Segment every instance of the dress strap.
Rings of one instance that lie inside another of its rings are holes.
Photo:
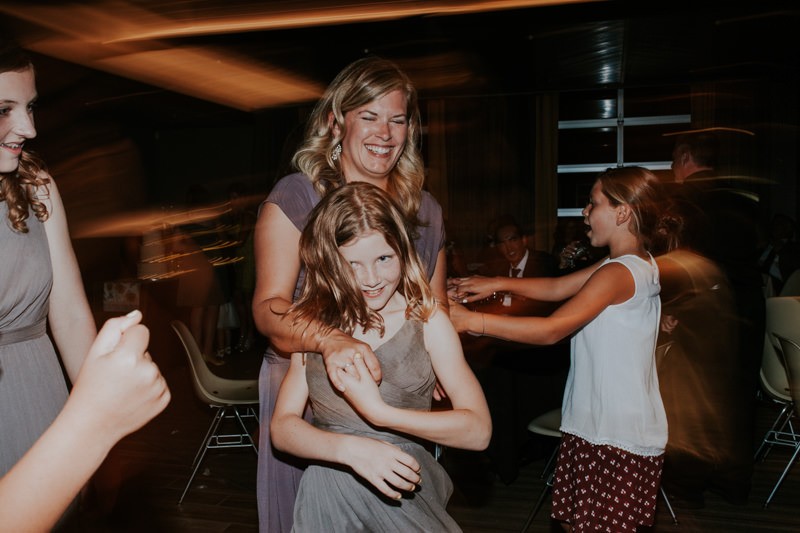
[[[46,334],[46,319],[43,319],[36,323],[25,327],[12,330],[4,331],[0,331],[0,346],[3,346],[38,338]]]

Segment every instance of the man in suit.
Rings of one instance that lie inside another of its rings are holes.
[[[520,226],[514,219],[508,219],[495,229],[495,245],[501,257],[484,266],[479,272],[484,276],[534,277],[551,277],[557,274],[557,264],[555,258],[546,252],[531,250],[529,239]],[[530,300],[523,297],[508,294],[498,296],[495,305],[488,312],[521,316],[546,316],[554,310],[553,304]]]
[[[560,405],[569,360],[567,344],[543,347],[537,347],[482,336],[476,341],[465,339],[465,352],[475,371],[486,395],[493,422],[494,432],[486,454],[496,475],[507,485],[517,477],[520,465],[533,457],[545,455],[549,442],[532,441],[526,428],[529,421],[535,416]],[[498,257],[485,265],[479,272],[486,276],[521,277],[549,277],[557,274],[557,260],[548,253],[529,249],[530,240],[517,222],[509,217],[503,217],[494,231],[494,242]],[[474,306],[480,312],[518,316],[547,316],[557,308],[557,304],[537,301],[514,295],[500,293]]]

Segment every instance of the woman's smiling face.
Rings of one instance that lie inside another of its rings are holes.
[[[33,69],[29,68],[21,71],[9,71],[0,73],[0,172],[6,173],[16,171],[19,165],[19,161],[25,141],[36,136],[33,114],[33,105],[37,96]]]
[[[408,134],[407,100],[404,93],[399,90],[394,90],[365,105],[347,112],[344,118],[346,135],[342,140],[341,164],[346,181],[366,181],[385,189],[388,176],[394,168],[404,149]],[[334,133],[341,134],[338,126],[334,124]]]

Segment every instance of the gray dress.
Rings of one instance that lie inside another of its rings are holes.
[[[275,450],[270,443],[269,427],[281,382],[289,367],[289,358],[279,355],[271,346],[265,353],[259,376],[260,417],[260,440],[262,444],[259,451],[257,471],[257,499],[260,533],[286,533],[291,530],[295,496],[306,462]],[[303,231],[312,208],[321,200],[308,177],[298,172],[284,177],[273,188],[265,202],[274,204],[280,208],[298,230]],[[441,207],[428,192],[423,191],[418,217],[424,224],[416,230],[415,248],[427,270],[429,279],[433,275],[439,251],[443,248],[445,237]],[[299,296],[305,273],[302,269],[296,283],[293,301]]]
[[[52,344],[46,333],[46,319],[52,282],[52,269],[47,240],[43,225],[32,215],[27,219],[28,233],[14,232],[10,225],[6,202],[0,202],[0,298],[0,475],[5,474],[33,444],[59,413],[67,398],[67,388],[59,362]]]
[[[390,500],[349,469],[335,465],[311,464],[302,477],[295,504],[293,532],[339,531],[343,532],[366,531],[429,531],[433,532],[462,531],[445,510],[452,491],[452,482],[444,469],[424,447],[407,436],[377,429],[363,420],[331,385],[320,354],[308,354],[306,372],[314,425],[327,431],[369,437],[396,445],[419,461],[423,481],[414,493],[407,494],[399,501]],[[396,334],[375,350],[384,375],[379,389],[384,402],[395,407],[419,410],[430,410],[435,377],[429,356],[424,345],[422,323],[418,321],[407,321]]]

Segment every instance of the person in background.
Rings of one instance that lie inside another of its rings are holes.
[[[87,299],[69,234],[63,204],[54,180],[45,169],[44,163],[29,151],[27,143],[37,135],[34,123],[34,108],[37,97],[34,68],[28,56],[15,44],[0,38],[0,250],[0,270],[3,274],[0,286],[0,379],[0,475],[5,474],[31,447],[60,412],[67,398],[67,385],[58,357],[47,332],[48,325],[69,380],[75,381],[96,334],[96,327]]]
[[[142,316],[138,310],[125,316],[108,320],[91,346],[64,407],[49,427],[25,454],[0,480],[0,529],[7,531],[49,531],[117,442],[138,429],[164,410],[170,400],[170,392],[163,377],[146,351],[149,337],[147,328],[139,324]],[[4,388],[4,382],[0,380],[0,389]]]
[[[703,131],[678,135],[674,146],[672,168],[675,178],[671,196],[672,210],[680,215],[683,225],[679,239],[682,248],[703,257],[722,273],[730,290],[729,309],[722,310],[725,316],[733,316],[736,338],[732,349],[720,346],[727,356],[726,388],[740,392],[735,396],[728,396],[733,403],[728,406],[726,444],[737,448],[725,452],[726,462],[716,465],[692,456],[667,455],[664,472],[665,486],[672,495],[694,507],[703,506],[703,493],[708,489],[718,492],[731,504],[744,505],[749,497],[753,464],[756,398],[765,331],[765,303],[762,277],[758,267],[760,218],[758,202],[747,192],[728,183],[716,170],[719,163],[720,140],[714,132]],[[670,328],[681,328],[670,306],[665,306],[663,323],[671,323]],[[703,331],[701,324],[685,324],[689,330]],[[690,344],[682,347],[690,355],[699,348]],[[710,367],[706,372],[715,379],[722,379]]]
[[[500,260],[493,261],[479,269],[479,274],[486,276],[506,276],[519,278],[526,277],[553,277],[557,271],[555,261],[550,254],[530,249],[530,240],[516,220],[509,216],[502,219],[502,223],[497,226],[494,239],[496,248],[501,256]],[[538,302],[522,297],[509,294],[500,294],[495,297],[501,306],[494,306],[500,314],[526,315],[535,316],[543,315],[553,311],[553,307],[551,303]]]
[[[330,328],[311,317],[300,329],[286,319],[286,312],[299,293],[304,275],[299,258],[300,235],[314,206],[326,195],[346,183],[363,180],[387,191],[398,205],[415,233],[414,242],[435,296],[446,307],[446,278],[445,235],[441,207],[429,193],[423,190],[424,168],[418,147],[421,124],[416,91],[408,77],[392,62],[376,57],[366,57],[353,62],[342,70],[328,87],[310,116],[305,139],[293,158],[293,165],[300,171],[280,179],[261,207],[255,231],[256,285],[253,300],[253,316],[257,329],[272,343],[265,355],[259,379],[261,442],[270,443],[269,426],[280,384],[289,367],[290,352],[308,351],[321,353],[332,382],[337,389],[344,387],[337,370],[360,352],[375,381],[381,378],[380,366],[370,346],[337,328]],[[276,451],[266,444],[258,456],[257,486],[260,530],[264,532],[282,532],[291,530],[295,496],[305,462]]]
[[[255,282],[255,266],[253,246],[254,231],[257,215],[244,184],[237,182],[230,185],[228,189],[230,209],[227,219],[230,224],[230,238],[236,242],[234,255],[237,260],[234,265],[233,301],[239,323],[239,338],[235,347],[236,351],[242,353],[251,349],[255,336],[251,305]]]
[[[481,450],[487,446],[492,429],[488,409],[479,384],[464,359],[458,337],[445,312],[437,304],[428,285],[426,273],[415,252],[403,216],[386,193],[371,184],[354,182],[329,193],[315,208],[302,234],[300,254],[307,273],[300,299],[287,311],[287,319],[302,329],[312,316],[330,328],[337,328],[368,344],[379,358],[384,378],[378,387],[359,353],[337,370],[345,386],[339,391],[330,384],[320,353],[293,353],[290,369],[282,385],[271,425],[272,441],[279,449],[315,461],[303,474],[294,511],[294,531],[461,531],[445,510],[453,486],[445,470],[414,437],[453,447]],[[436,375],[449,396],[453,409],[430,411]],[[302,418],[309,398],[313,412],[313,426]]]
[[[571,335],[571,364],[563,400],[561,430],[563,435],[554,479],[552,516],[568,530],[588,530],[635,531],[637,527],[653,525],[667,435],[667,420],[659,390],[654,354],[659,327],[660,303],[659,269],[650,251],[665,239],[660,206],[664,199],[658,178],[645,168],[631,167],[612,169],[600,175],[591,190],[589,203],[582,211],[592,246],[609,246],[610,256],[599,265],[556,278],[477,277],[451,280],[450,296],[457,302],[472,301],[494,291],[506,290],[534,299],[566,302],[548,317],[510,317],[471,312],[456,303],[451,306],[451,315],[457,330],[534,344],[549,345]]]

